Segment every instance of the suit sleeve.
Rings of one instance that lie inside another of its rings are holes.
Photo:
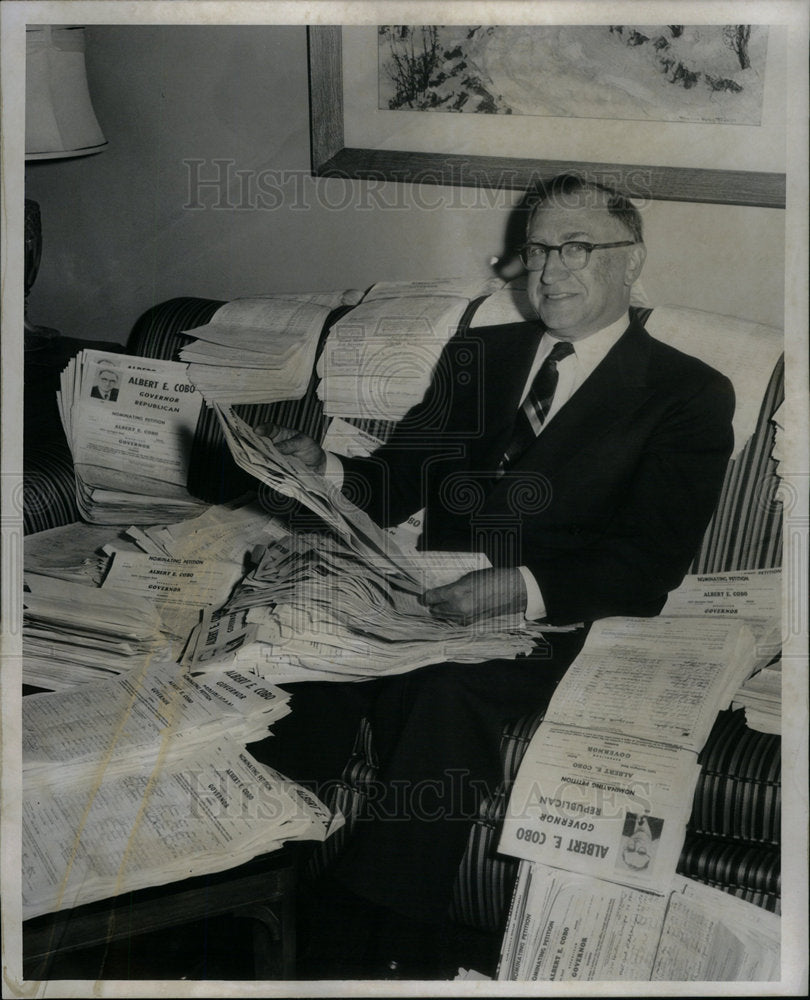
[[[410,439],[398,436],[366,458],[342,458],[343,472],[342,492],[357,506],[366,511],[378,525],[387,527],[399,524],[424,507],[426,501],[423,492],[426,464],[433,459],[439,460],[449,452],[438,441],[430,442],[415,437]]]
[[[667,593],[680,584],[696,552],[718,499],[733,441],[731,424],[734,408],[734,393],[730,381],[714,371],[692,395],[672,407],[647,440],[636,470],[601,538],[580,549],[552,556],[542,553],[524,553],[526,565],[538,581],[550,622],[563,624],[618,615],[657,614],[665,602]]]

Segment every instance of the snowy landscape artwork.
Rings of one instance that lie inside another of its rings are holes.
[[[384,25],[378,27],[379,109],[428,111],[750,125],[761,125],[768,33],[767,25],[710,25],[496,26]]]

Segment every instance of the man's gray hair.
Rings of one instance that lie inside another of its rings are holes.
[[[580,195],[592,193],[596,204],[607,207],[608,213],[622,223],[636,242],[643,243],[643,225],[640,213],[628,198],[610,187],[584,178],[572,173],[556,175],[548,181],[540,183],[529,199],[530,212],[528,223],[530,227],[537,211],[549,200],[553,200],[564,205],[568,198],[576,196],[578,204],[581,203]]]

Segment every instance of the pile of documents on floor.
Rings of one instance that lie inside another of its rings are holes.
[[[178,519],[202,510],[202,504],[190,495],[186,487],[192,443],[203,399],[188,379],[187,365],[83,349],[61,374],[61,388],[57,396],[60,415],[73,460],[76,480],[76,500],[82,517],[90,523],[109,524],[153,523]]]
[[[475,299],[492,293],[505,285],[500,278],[487,277],[479,279],[442,279],[433,281],[383,282],[373,285],[359,305],[335,323],[329,332],[316,370],[320,380],[318,392],[326,415],[377,420],[399,420],[423,397],[443,348],[454,334],[466,310]]]
[[[499,978],[548,980],[681,979],[771,979],[779,969],[779,919],[751,904],[728,900],[722,890],[684,884],[674,878],[699,773],[698,757],[719,711],[728,707],[736,690],[760,660],[755,634],[745,622],[729,617],[704,616],[685,623],[683,618],[616,618],[595,622],[584,646],[555,691],[544,718],[529,745],[514,782],[498,849],[523,860],[504,940]]]
[[[195,680],[165,654],[156,654],[145,667],[121,677],[80,687],[73,692],[32,694],[23,700],[23,821],[22,876],[24,918],[151,886],[232,867],[294,839],[323,839],[343,821],[307,791],[254,759],[243,745],[266,737],[270,726],[289,712],[286,693],[253,677],[233,670]]]
[[[363,295],[358,290],[349,292],[295,293],[237,299],[223,305],[206,325],[185,332],[196,339],[180,351],[181,360],[189,363],[189,377],[207,401],[224,404],[263,403],[300,398],[306,392],[312,373],[321,333],[328,316],[338,306],[355,304]]]

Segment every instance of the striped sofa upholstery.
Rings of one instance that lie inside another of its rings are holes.
[[[781,740],[778,736],[748,730],[742,710],[720,712],[701,755],[701,770],[696,789],[685,843],[677,870],[684,875],[712,885],[719,886],[740,897],[772,911],[780,910]]]
[[[37,448],[26,448],[25,455],[23,497],[23,529],[25,535],[72,523],[80,519],[75,493],[75,479],[71,455],[66,443],[62,440],[40,442]]]
[[[775,911],[779,909],[779,861],[780,739],[747,730],[742,712],[724,712],[719,717],[701,757],[702,770],[679,870],[691,877],[722,888]],[[781,511],[771,454],[773,429],[770,418],[783,399],[784,369],[779,357],[765,391],[753,434],[729,463],[719,504],[693,565],[692,572],[714,572],[779,566],[781,559]],[[456,921],[492,932],[501,927],[518,863],[496,854],[497,836],[509,786],[542,715],[535,713],[508,726],[502,737],[504,785],[493,799],[483,803],[472,829],[456,883],[451,915]],[[174,359],[180,347],[192,338],[182,333],[208,321],[222,302],[180,297],[154,307],[137,321],[128,344],[129,354]],[[219,503],[240,493],[255,482],[247,480],[230,459],[220,431],[209,411],[200,417],[189,489],[203,499]],[[369,725],[360,726],[353,754],[330,804],[343,810],[347,823],[312,859],[308,873],[311,877],[326,868],[340,851],[363,804],[364,790],[375,774],[376,762]],[[269,419],[321,438],[326,426],[314,376],[302,400],[236,409],[251,425]],[[357,422],[384,440],[392,425]],[[340,311],[328,318],[324,331],[340,316]]]
[[[782,559],[782,503],[778,496],[779,482],[775,463],[771,457],[775,430],[770,418],[784,398],[784,356],[779,356],[762,400],[756,431],[738,454],[730,459],[717,507],[691,567],[693,573],[729,572],[738,569],[780,567]]]

